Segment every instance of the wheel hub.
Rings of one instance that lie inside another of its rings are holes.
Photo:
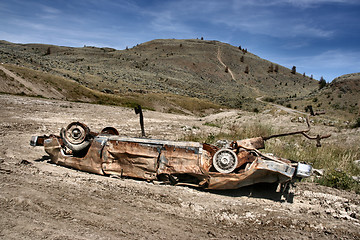
[[[214,167],[218,172],[223,173],[230,173],[233,171],[234,171],[238,164],[238,160],[236,155],[232,150],[228,149],[222,149],[218,151],[217,151],[214,156],[213,159],[213,163]]]

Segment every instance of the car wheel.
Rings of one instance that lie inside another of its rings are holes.
[[[66,128],[62,128],[60,132],[60,135],[66,147],[70,149],[74,152],[80,152],[87,148],[90,144],[90,142],[88,139],[90,134],[90,130],[85,124],[78,122],[71,122]]]
[[[229,173],[233,172],[236,168],[238,164],[238,159],[234,151],[233,151],[229,149],[220,149],[220,150],[216,152],[213,158],[213,165],[216,170],[221,173]]]

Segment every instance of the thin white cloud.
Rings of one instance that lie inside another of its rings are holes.
[[[358,0],[270,0],[272,1],[266,0],[247,0],[239,1],[233,0],[233,6],[236,8],[241,8],[245,6],[262,7],[270,7],[283,6],[287,5],[288,6],[292,6],[304,8],[309,8],[318,7],[319,5],[326,4],[344,4],[349,5],[356,4],[360,4]]]
[[[43,12],[50,14],[60,14],[61,12],[61,10],[48,6],[44,5],[40,5]]]
[[[250,33],[255,34],[265,35],[278,38],[289,37],[293,38],[297,37],[326,38],[332,37],[334,34],[334,30],[328,30],[317,27],[306,20],[301,18],[297,19],[286,19],[278,18],[272,14],[267,16],[266,13],[262,16],[248,16],[245,14],[240,16],[235,14],[231,15],[225,15],[216,19],[212,20],[215,24],[222,24],[227,26],[232,29],[239,30]]]
[[[49,20],[58,18],[62,12],[61,10],[48,6],[40,4],[39,7],[39,8],[41,11],[35,15],[39,18]]]
[[[293,37],[300,36],[307,36],[323,38],[328,38],[333,36],[334,35],[334,31],[330,30],[326,30],[312,26],[309,24],[301,23],[294,26],[287,26],[290,30],[290,32]]]
[[[47,25],[43,24],[44,23],[39,23],[31,21],[28,21],[20,19],[14,19],[12,23],[10,23],[16,26],[16,27],[25,29],[29,30],[38,31],[50,31],[52,28]]]
[[[290,57],[278,56],[273,56],[269,57],[274,60],[273,61],[289,68],[296,66],[298,72],[306,72],[307,76],[313,74],[315,79],[319,79],[322,75],[327,81],[331,81],[337,77],[349,73],[360,72],[359,65],[360,67],[360,52],[346,51],[339,49],[335,50],[331,50],[325,51],[315,55],[299,56]]]
[[[333,3],[342,4],[348,4],[346,5],[353,4],[359,4],[359,1],[355,0],[279,0],[279,2],[288,3],[295,6],[305,8],[316,7],[322,4],[335,4]]]
[[[314,56],[310,57],[314,62],[318,62],[322,64],[324,66],[332,68],[341,69],[351,67],[349,68],[358,69],[360,73],[359,65],[360,67],[360,52],[346,51],[339,49],[335,50],[329,50],[321,53],[321,54]],[[304,63],[309,61],[307,60],[309,59],[304,59]]]
[[[160,13],[151,14],[153,18],[151,22],[152,29],[157,32],[161,32],[182,33],[187,33],[191,32],[189,28],[184,24],[180,21],[178,21],[176,16],[174,16],[173,12],[169,11],[164,11],[159,14]]]
[[[276,8],[276,4],[286,4],[291,7],[292,3],[287,0],[267,1],[263,0],[229,1],[197,1],[184,0],[173,2],[167,2],[157,8],[144,11],[142,12],[149,16],[154,30],[159,31],[169,31],[189,33],[196,32],[195,27],[191,26],[190,22],[206,22],[220,27],[223,26],[228,28],[229,30],[247,32],[253,34],[260,34],[278,38],[287,37],[305,37],[328,38],[333,36],[335,32],[331,29],[327,29],[323,26],[317,25],[299,13],[297,17],[291,15],[282,13]]]

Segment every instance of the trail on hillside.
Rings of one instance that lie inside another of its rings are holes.
[[[236,80],[233,73],[229,67],[221,60],[221,54],[220,47],[218,47],[217,58],[219,61],[224,67],[225,68],[227,67],[228,68],[228,72],[229,72],[232,78],[232,80],[236,81]]]
[[[221,56],[221,51],[220,47],[218,47],[217,56],[217,58],[221,65],[223,65],[225,69],[226,67],[228,68],[228,72],[229,72],[233,81],[236,81],[235,76],[231,69],[222,61]],[[254,95],[257,96],[255,95],[259,94],[259,90],[250,85],[242,83],[242,84],[244,87],[252,90]]]
[[[41,95],[42,93],[42,91],[40,91],[30,82],[18,76],[7,69],[4,66],[0,65],[0,70],[1,70],[10,77],[11,77],[15,80],[22,84],[28,89],[32,91],[35,95]]]
[[[299,114],[308,115],[305,113],[300,111],[285,107],[281,105],[276,104],[269,102],[264,101],[261,99],[265,96],[261,96],[261,97],[256,98],[256,100],[262,103],[268,104],[273,106],[288,113],[293,114]]]
[[[20,83],[21,88],[16,91],[21,91],[25,92],[30,93],[29,95],[41,96],[47,98],[53,98],[62,99],[65,97],[57,90],[52,87],[46,85],[45,83],[41,84],[37,84],[32,82],[17,75],[6,68],[2,65],[0,65],[0,70],[1,70],[7,75],[12,78],[16,81]],[[6,86],[7,84],[4,80],[1,87],[7,89],[6,93],[7,92],[13,93],[14,89],[11,90],[11,86]],[[16,92],[14,93],[19,93],[20,92]]]

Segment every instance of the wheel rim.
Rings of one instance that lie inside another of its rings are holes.
[[[222,149],[218,151],[217,151],[214,156],[213,159],[213,163],[214,167],[218,172],[223,173],[230,173],[234,171],[238,164],[238,160],[236,155],[232,150],[226,149]]]
[[[67,126],[65,133],[66,140],[70,143],[75,145],[83,143],[86,139],[90,131],[88,127],[85,124],[77,122],[73,122]]]

